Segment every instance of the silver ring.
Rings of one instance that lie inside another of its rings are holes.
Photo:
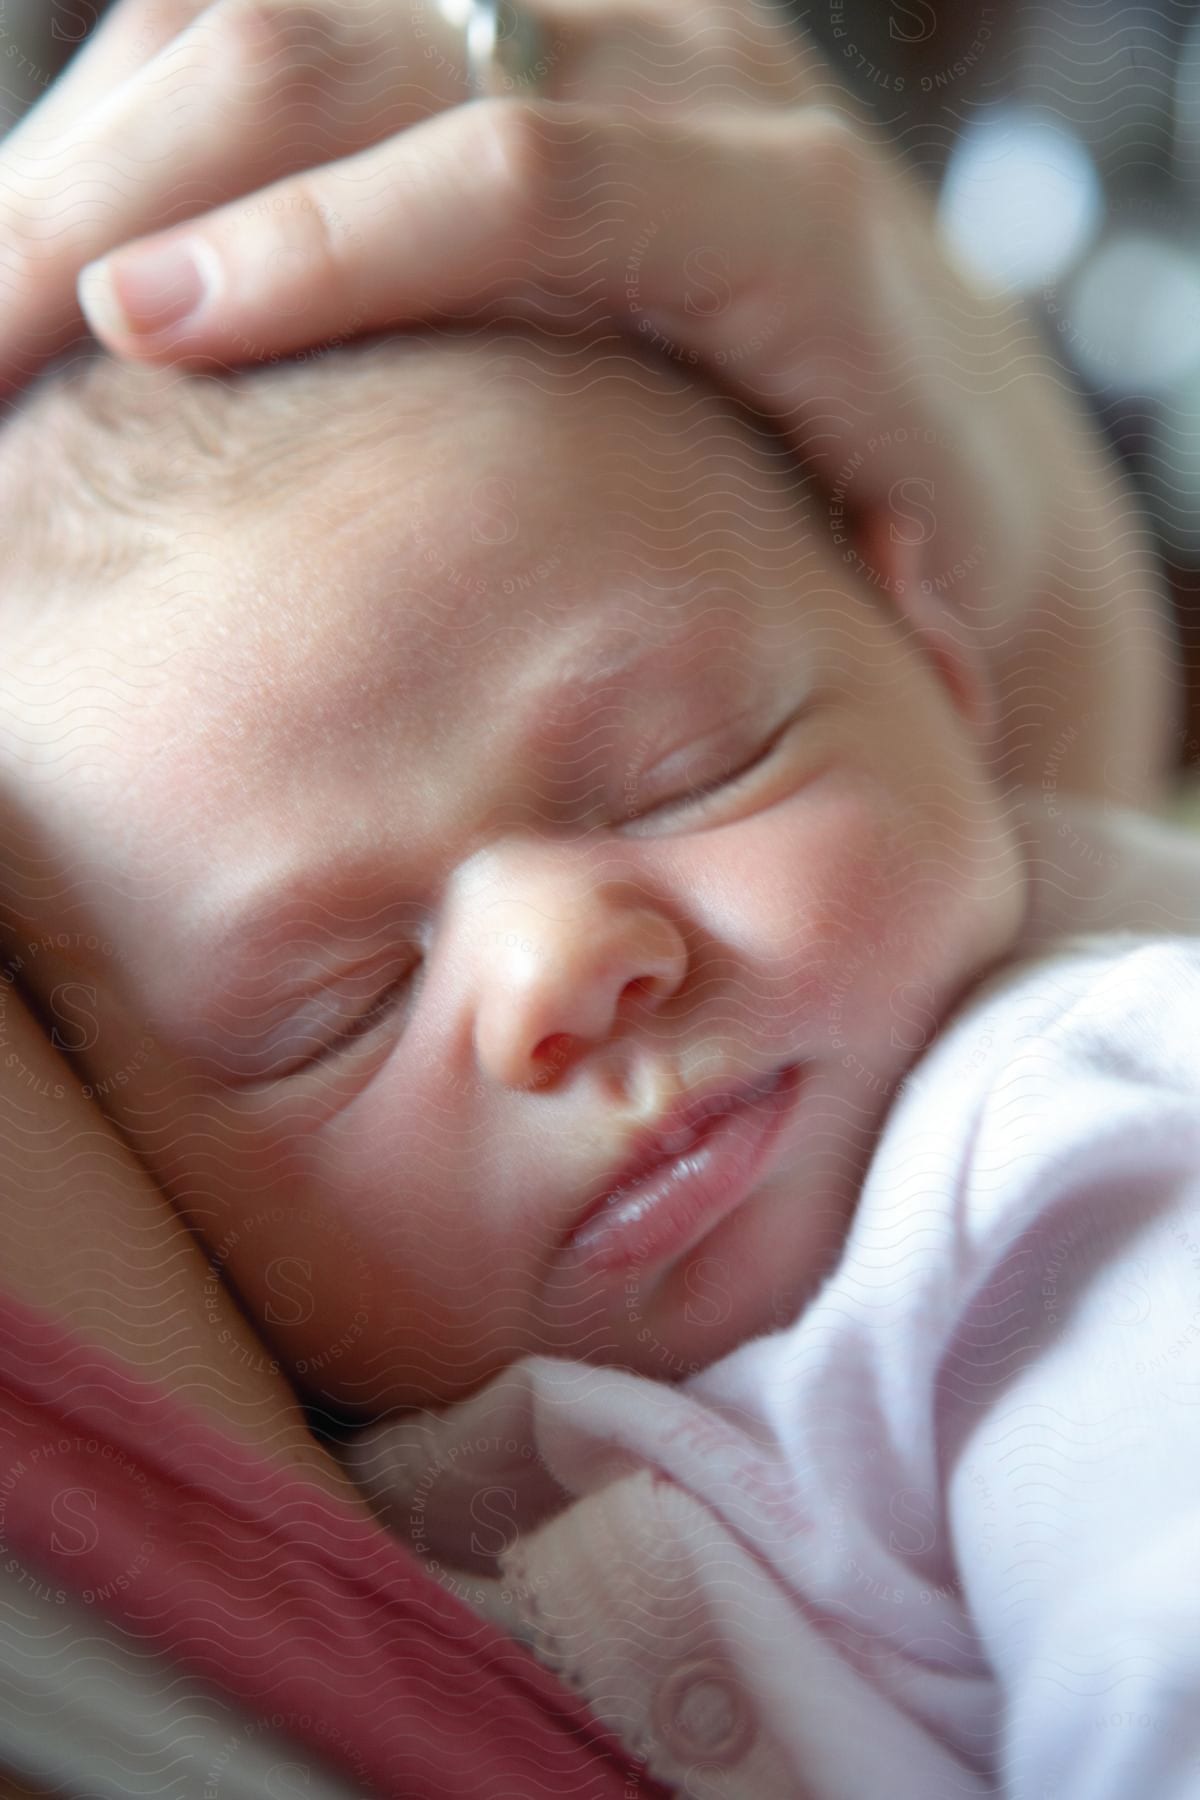
[[[464,35],[468,88],[472,97],[534,94],[549,65],[546,35],[541,25],[514,0],[439,0],[439,8],[447,21]]]

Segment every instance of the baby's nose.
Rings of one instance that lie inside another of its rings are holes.
[[[683,934],[665,906],[625,882],[602,882],[582,888],[579,883],[542,881],[517,893],[510,887],[502,904],[485,909],[486,924],[479,939],[475,1049],[482,1071],[495,1082],[520,1087],[539,1085],[563,1062],[563,1052],[603,1042],[635,1018],[658,1010],[684,983],[688,958]]]

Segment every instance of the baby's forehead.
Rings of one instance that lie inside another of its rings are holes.
[[[274,744],[281,759],[314,753],[323,731],[367,730],[387,712],[408,725],[415,743],[432,750],[445,732],[490,729],[544,686],[559,693],[563,708],[610,670],[614,697],[626,650],[641,644],[674,653],[661,663],[660,676],[706,658],[715,643],[726,658],[746,648],[768,606],[761,595],[775,561],[775,596],[796,603],[799,533],[776,518],[773,533],[747,517],[740,493],[722,510],[723,476],[706,473],[703,435],[693,435],[687,458],[655,459],[639,471],[628,440],[603,449],[600,428],[559,430],[560,412],[529,418],[530,431],[514,444],[507,410],[477,414],[469,447],[444,434],[350,447],[319,488],[264,509],[141,585],[139,611],[149,607],[158,620],[148,634],[161,640],[194,707]]]
[[[136,566],[158,583],[165,563],[177,564],[184,540],[202,557],[206,540],[226,551],[232,533],[247,554],[285,521],[284,557],[298,568],[329,533],[390,531],[403,526],[431,576],[443,575],[462,601],[534,594],[556,569],[532,549],[553,518],[555,541],[569,537],[576,512],[606,508],[613,539],[623,535],[632,561],[675,532],[679,569],[689,566],[683,488],[704,488],[702,513],[759,510],[767,501],[763,485],[790,490],[791,525],[797,525],[802,488],[784,447],[752,424],[747,412],[628,339],[578,343],[513,332],[406,333],[340,349],[327,355],[222,378],[192,377],[85,356],[0,433],[0,477],[7,496],[14,578],[35,589],[64,586],[105,593]],[[467,561],[489,565],[480,574],[446,551],[461,524]]]
[[[158,753],[215,807],[248,755],[279,766],[314,761],[385,718],[409,729],[427,751],[455,730],[491,731],[560,667],[565,695],[581,660],[600,671],[610,650],[639,640],[676,649],[684,659],[698,620],[719,658],[737,657],[755,594],[795,602],[813,571],[814,544],[787,461],[715,394],[614,342],[584,349],[515,335],[402,337],[223,382],[101,364],[90,375],[82,425],[67,410],[55,429],[84,476],[80,541],[125,545],[131,564],[106,548],[105,603],[95,612],[109,657],[124,666],[120,711],[129,713],[126,752],[146,767]]]
[[[278,649],[286,667],[296,644],[320,645],[342,665],[355,647],[368,657],[403,640],[408,658],[463,657],[485,638],[493,650],[521,613],[566,626],[584,609],[656,595],[667,612],[700,590],[735,595],[747,568],[787,581],[802,574],[814,548],[800,487],[782,449],[714,393],[623,346],[579,350],[539,339],[492,334],[481,337],[402,337],[236,383],[185,384],[172,396],[169,373],[136,371],[138,406],[126,407],[122,441],[94,481],[116,486],[116,509],[137,517],[141,567],[136,585],[162,624],[218,633],[225,648]],[[137,485],[151,490],[138,508]]]

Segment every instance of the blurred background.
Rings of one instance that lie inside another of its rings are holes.
[[[1139,485],[1172,593],[1192,705],[1179,760],[1200,767],[1200,471],[1200,0],[827,0],[820,6],[787,5],[790,16],[817,41],[844,81],[937,194],[942,232],[957,256],[981,275],[1021,293],[1058,358],[1087,399]]]
[[[1021,292],[1065,370],[1082,390],[1140,487],[1174,600],[1177,628],[1193,701],[1179,760],[1200,767],[1200,0],[823,0],[812,6],[774,0],[820,46],[832,68],[936,193],[943,232],[954,253],[982,276]],[[109,0],[0,0],[0,133],[32,103],[105,11]]]

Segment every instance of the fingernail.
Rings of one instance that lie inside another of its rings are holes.
[[[215,290],[220,273],[218,261],[210,247],[199,240],[183,240],[132,250],[94,263],[83,269],[78,286],[79,301],[87,321],[97,336],[154,336],[179,326],[196,315]]]

